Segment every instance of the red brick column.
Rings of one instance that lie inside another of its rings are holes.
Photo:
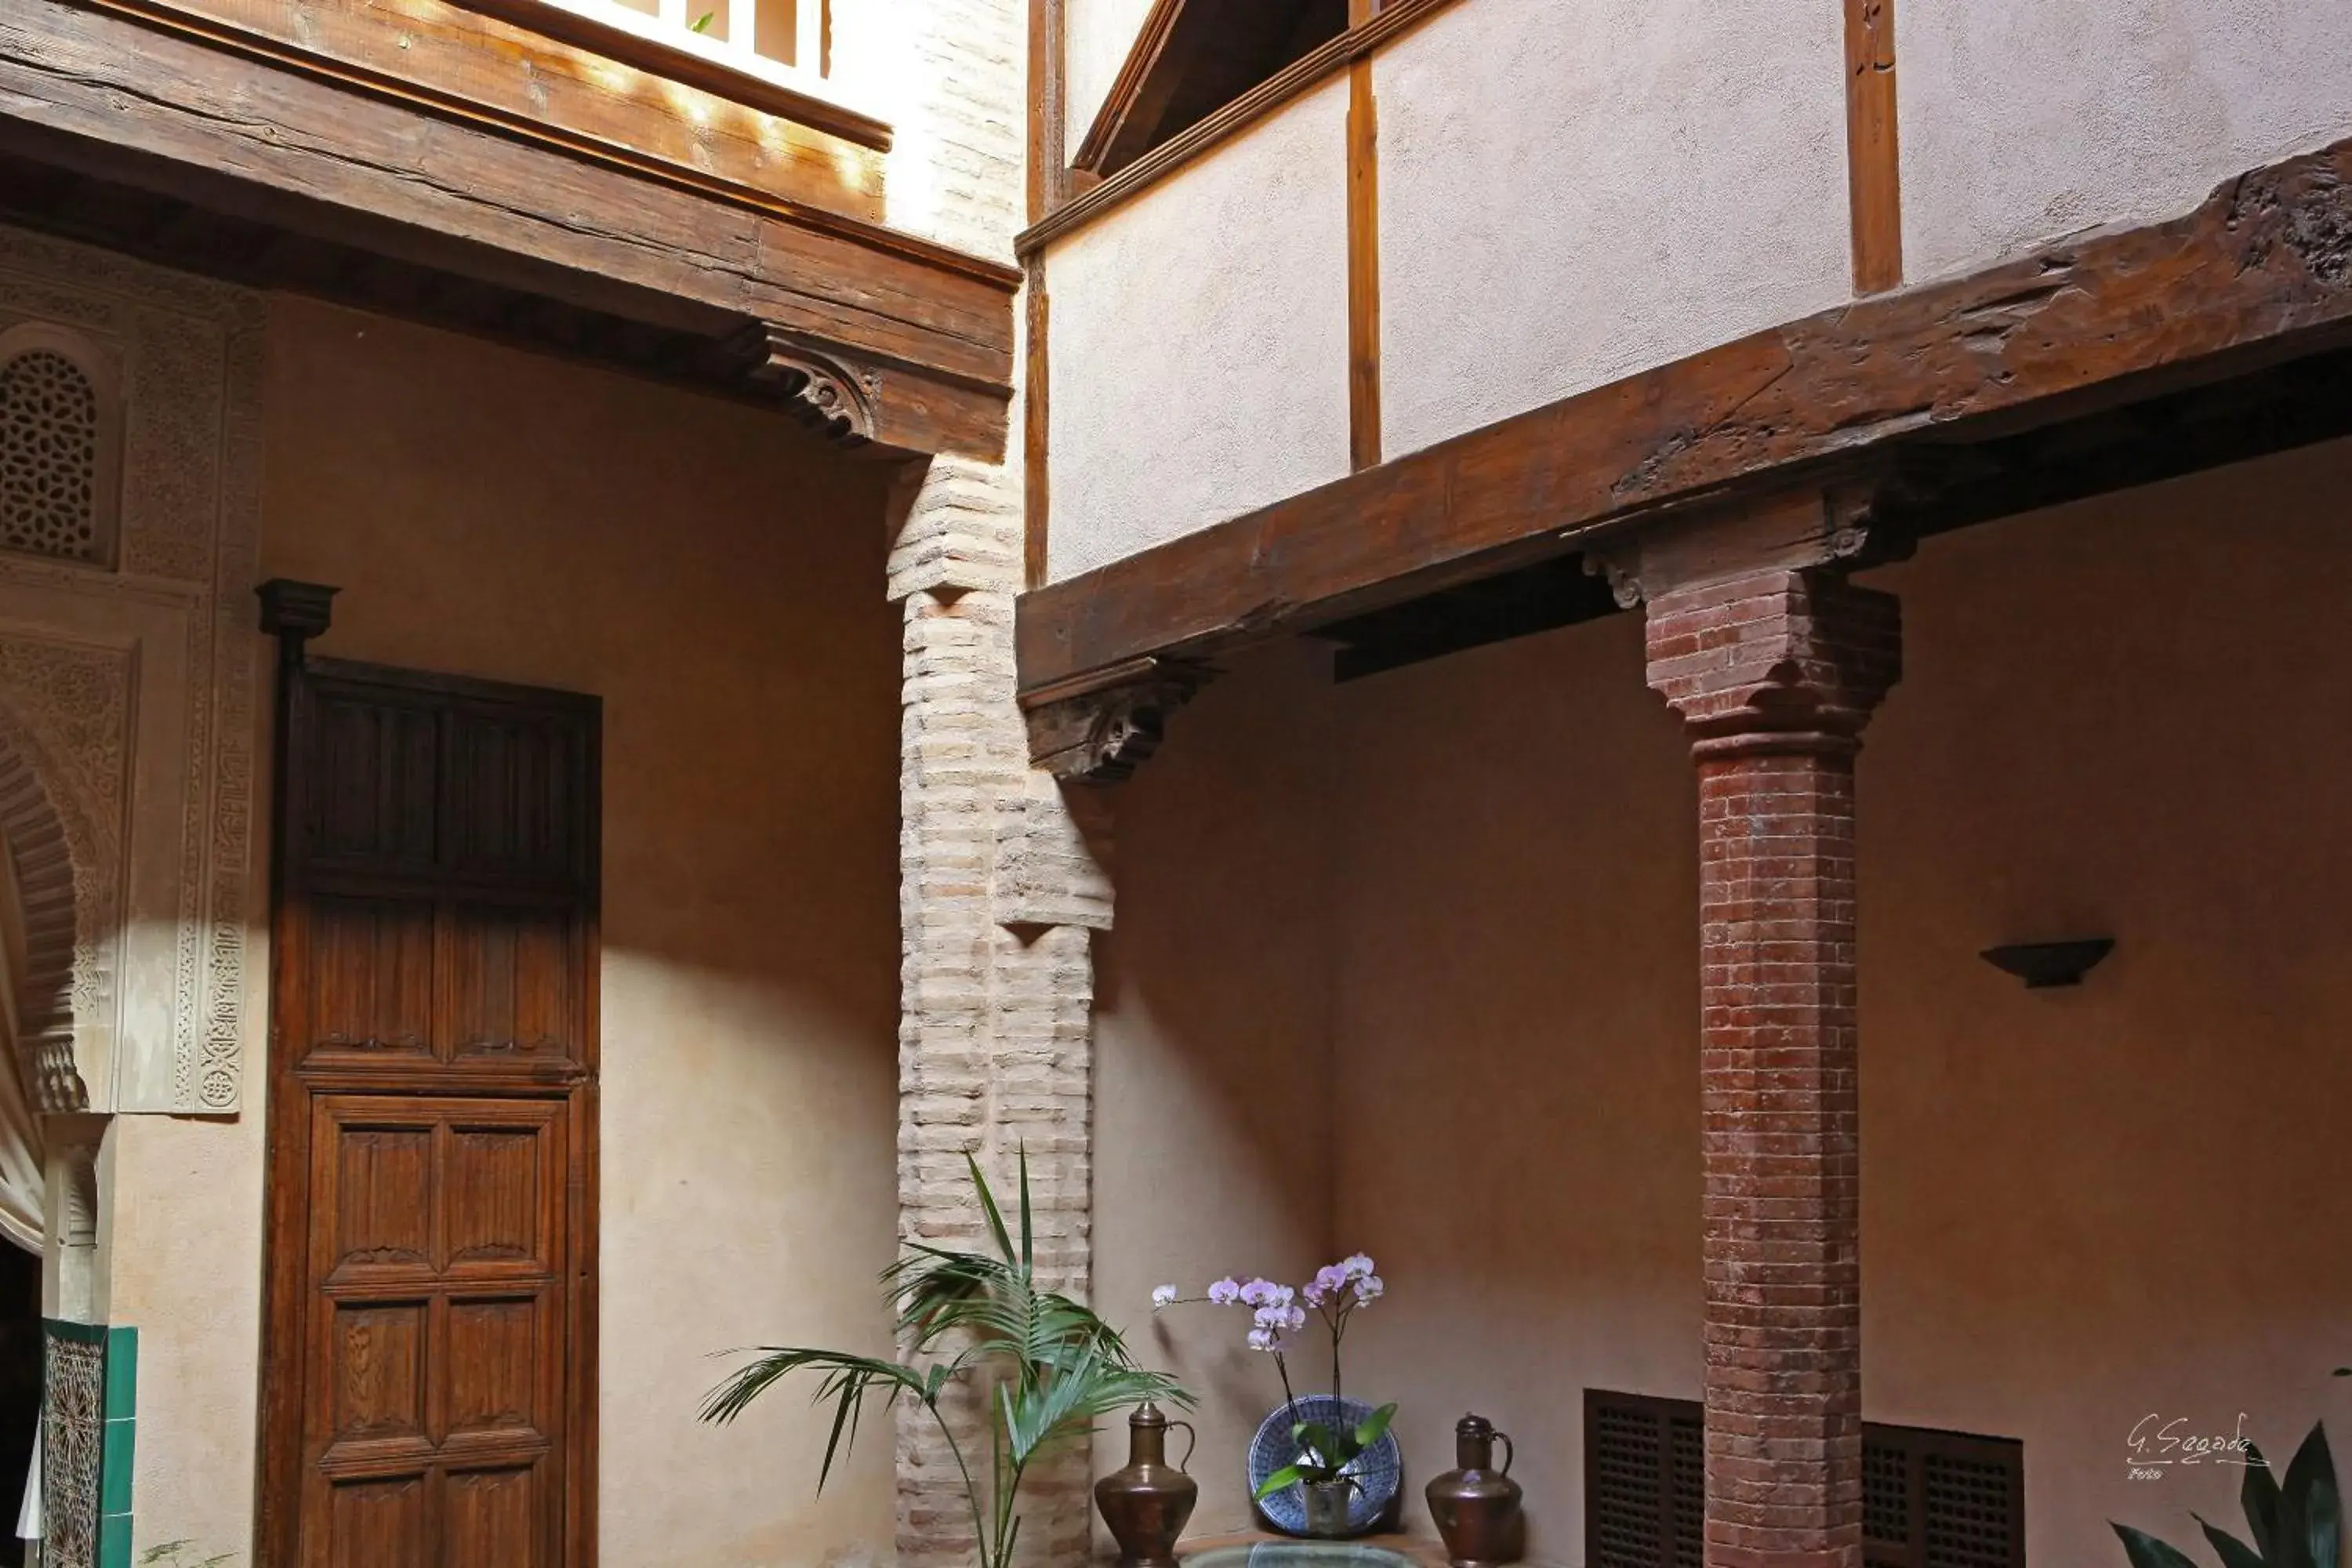
[[[1711,1568],[1861,1568],[1861,1387],[1855,1000],[1854,759],[1866,719],[1900,673],[1896,601],[1822,572],[1774,570],[1659,595],[1648,611],[1648,679],[1686,722],[1698,770],[1700,801],[1705,1219],[1706,1489],[1705,1563]]]

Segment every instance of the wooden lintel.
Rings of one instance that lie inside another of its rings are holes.
[[[1043,688],[1148,656],[1202,657],[1334,621],[1581,547],[1597,533],[1621,534],[1664,512],[1779,491],[1843,467],[1963,448],[2214,384],[2352,344],[2352,140],[2233,178],[2184,217],[2083,237],[1972,275],[1827,310],[1505,420],[1023,596],[1017,641],[1023,688]]]
[[[310,240],[344,247],[669,331],[697,333],[716,350],[752,323],[810,344],[873,382],[874,442],[898,450],[1001,457],[1011,395],[1015,269],[861,222],[604,147],[554,144],[393,81],[182,15],[126,15],[132,0],[17,0],[0,10],[0,152]]]

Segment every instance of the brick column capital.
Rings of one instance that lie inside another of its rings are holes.
[[[1893,595],[1854,585],[1832,570],[1770,568],[1677,589],[1651,601],[1647,625],[1648,682],[1685,721],[1699,758],[1761,752],[1853,752],[1873,711],[1900,677],[1900,606]]]

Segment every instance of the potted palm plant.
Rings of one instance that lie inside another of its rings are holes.
[[[708,1395],[700,1413],[707,1422],[729,1424],[777,1383],[802,1371],[817,1374],[814,1403],[833,1406],[833,1420],[817,1485],[822,1490],[838,1455],[853,1447],[867,1397],[879,1394],[886,1407],[911,1398],[937,1421],[960,1471],[971,1512],[979,1568],[1010,1568],[1020,1533],[1019,1496],[1024,1480],[1039,1458],[1056,1444],[1089,1432],[1103,1415],[1150,1401],[1192,1407],[1195,1400],[1171,1378],[1136,1364],[1119,1335],[1087,1307],[1037,1284],[1029,1177],[1024,1151],[1021,1161],[1017,1240],[975,1160],[966,1157],[994,1252],[966,1253],[915,1243],[880,1276],[907,1360],[896,1361],[823,1349],[764,1346]],[[982,1395],[989,1451],[985,1472],[976,1472],[966,1442],[942,1402],[953,1389],[970,1384]]]

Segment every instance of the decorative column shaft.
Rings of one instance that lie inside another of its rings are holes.
[[[1824,571],[1776,569],[1675,590],[1651,601],[1647,638],[1649,681],[1686,722],[1698,771],[1701,844],[1706,1492],[1704,1560],[1709,1568],[1861,1568],[1862,1443],[1854,862],[1854,761],[1863,727],[1900,671],[1897,603]]]

